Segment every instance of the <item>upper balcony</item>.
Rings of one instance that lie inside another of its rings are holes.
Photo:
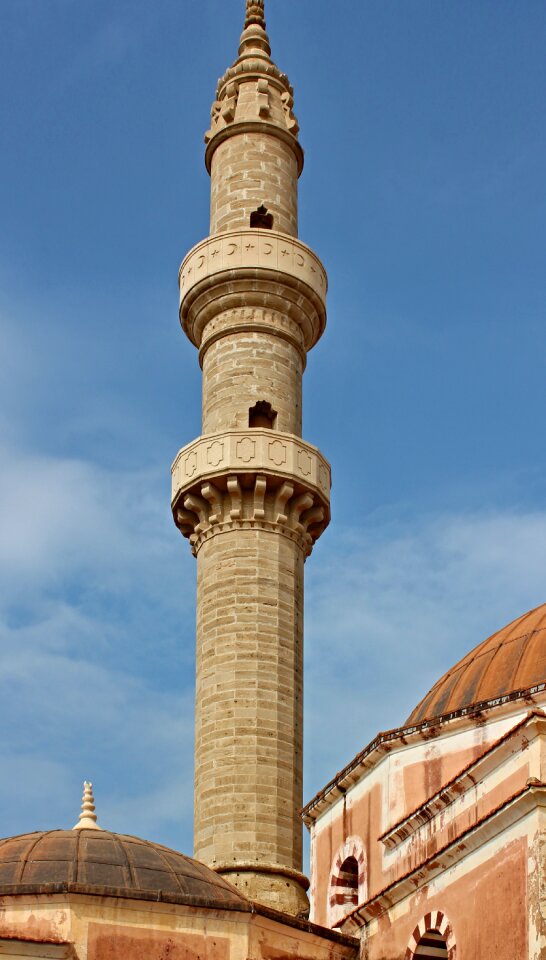
[[[292,237],[274,231],[251,228],[211,236],[194,247],[186,256],[179,270],[180,300],[180,321],[189,339],[200,348],[205,326],[222,311],[242,307],[266,307],[290,318],[298,324],[302,331],[304,347],[308,351],[322,335],[326,322],[327,275],[322,263],[309,247]]]
[[[184,536],[188,538],[195,555],[206,540],[222,532],[245,527],[280,532],[300,544],[306,557],[310,554],[314,543],[328,525],[330,517],[330,465],[317,449],[292,435],[258,428],[202,436],[182,449],[174,462],[172,470],[172,505],[175,522]]]

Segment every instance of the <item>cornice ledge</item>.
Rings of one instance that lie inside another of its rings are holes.
[[[41,935],[37,934],[27,933],[21,930],[14,933],[0,933],[0,954],[5,955],[4,947],[14,949],[14,947],[26,947],[27,951],[30,946],[46,947],[51,957],[64,960],[72,960],[76,955],[73,943],[66,940],[48,938],[46,942]],[[23,952],[18,949],[17,954],[23,956]],[[14,955],[8,952],[7,956]]]
[[[365,771],[372,768],[385,756],[394,751],[416,742],[428,742],[441,736],[444,729],[463,729],[472,724],[487,722],[490,713],[494,712],[501,717],[502,711],[512,710],[512,705],[520,701],[531,705],[536,703],[535,697],[543,699],[546,694],[546,682],[541,682],[528,688],[516,690],[502,696],[486,701],[477,702],[456,711],[409,725],[380,733],[343,768],[302,808],[301,815],[304,823],[309,827],[337,800],[340,790],[344,793],[360,780]]]
[[[460,834],[450,842],[402,877],[396,880],[364,904],[360,905],[334,926],[347,933],[357,930],[388,912],[391,908],[429,883],[436,877],[457,864],[485,843],[499,835],[525,816],[539,807],[546,808],[546,783],[532,781],[481,820]]]
[[[505,760],[505,752],[504,748],[508,748],[509,743],[524,727],[531,733],[527,746],[538,736],[546,734],[546,715],[541,711],[532,711],[524,718],[493,743],[477,758],[463,768],[457,775],[447,782],[430,798],[382,834],[379,838],[388,850],[393,850],[423,827],[428,826],[437,815],[446,811],[454,802],[459,800],[489,773]]]

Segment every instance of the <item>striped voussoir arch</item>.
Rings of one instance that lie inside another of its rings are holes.
[[[361,839],[353,835],[345,841],[338,850],[334,858],[330,876],[328,911],[330,923],[334,923],[346,914],[366,898],[367,881],[366,872],[366,855]]]
[[[428,914],[422,919],[413,932],[410,942],[405,955],[405,960],[413,960],[413,958],[420,958],[420,960],[456,960],[456,946],[451,925],[445,914],[439,911],[435,911]]]

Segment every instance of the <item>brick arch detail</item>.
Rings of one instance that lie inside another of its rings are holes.
[[[327,908],[329,925],[332,926],[341,920],[349,911],[341,904],[335,902],[335,896],[336,888],[333,883],[339,875],[342,867],[346,860],[351,857],[355,859],[358,865],[358,901],[362,904],[367,898],[367,860],[364,845],[360,837],[354,835],[348,837],[338,849],[332,861],[328,891],[328,901]]]
[[[427,932],[438,931],[445,940],[448,954],[448,960],[456,960],[456,944],[452,926],[449,920],[443,912],[439,911],[434,911],[425,915],[415,928],[411,936],[409,944],[405,954],[404,960],[414,960],[416,950],[420,940]]]

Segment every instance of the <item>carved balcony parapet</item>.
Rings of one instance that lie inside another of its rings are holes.
[[[322,499],[329,501],[331,482],[330,465],[317,448],[292,434],[266,429],[254,428],[245,430],[238,430],[202,436],[183,448],[176,457],[172,467],[172,498],[174,503],[182,492],[197,480],[201,481],[228,473],[253,472],[264,472],[303,483],[306,488],[313,488]]]
[[[305,351],[311,349],[323,333],[326,322],[326,298],[328,282],[324,267],[311,249],[292,237],[269,230],[249,229],[220,234],[206,239],[190,251],[182,263],[179,273],[180,295],[180,321],[189,339],[199,348],[202,343],[206,325],[221,313],[240,308],[264,308],[284,315],[301,329]]]
[[[172,508],[176,525],[189,540],[195,556],[202,544],[211,537],[229,530],[247,528],[268,530],[282,534],[298,543],[306,556],[310,554],[314,543],[329,523],[330,466],[316,448],[289,434],[277,434],[273,431],[251,430],[202,437],[181,450],[173,465],[173,489]]]

